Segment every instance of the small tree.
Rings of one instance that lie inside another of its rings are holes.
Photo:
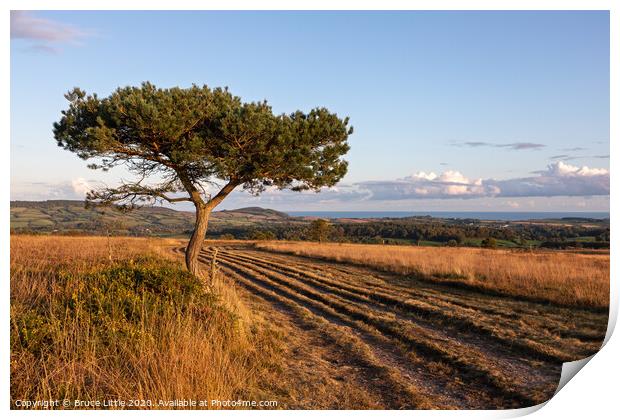
[[[490,237],[482,240],[481,245],[482,247],[489,248],[496,248],[497,246],[497,241],[495,238],[491,237]]]
[[[309,228],[309,235],[311,239],[315,241],[322,242],[328,239],[332,227],[330,223],[326,220],[322,219],[316,219],[311,222]]]
[[[107,170],[121,164],[138,177],[135,181],[125,182],[118,187],[93,190],[87,194],[87,203],[101,205],[115,204],[127,208],[164,201],[172,203],[186,201],[194,204],[196,211],[195,226],[185,253],[187,269],[196,275],[198,271],[197,260],[206,234],[210,213],[238,186],[257,195],[270,186],[297,191],[312,189],[318,191],[321,187],[335,185],[347,171],[347,162],[340,158],[349,150],[347,139],[352,132],[347,118],[342,119],[324,108],[315,108],[308,113],[298,112],[276,115],[266,101],[246,103],[225,89],[193,86],[186,89],[179,88],[161,89],[147,82],[138,87],[119,88],[106,98],[99,98],[96,94],[88,95],[77,87],[64,96],[70,102],[59,121],[54,124],[54,135],[59,146],[75,153],[84,160],[95,159],[89,168]],[[215,186],[217,191],[212,194],[207,191],[206,186]],[[154,178],[156,183],[147,184],[147,180]]]

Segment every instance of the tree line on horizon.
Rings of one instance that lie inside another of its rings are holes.
[[[568,226],[547,224],[516,224],[505,227],[490,226],[472,223],[439,221],[430,219],[405,218],[396,220],[368,221],[363,223],[329,222],[319,219],[302,226],[297,225],[277,224],[248,228],[234,228],[226,227],[219,231],[212,232],[211,238],[232,239],[310,241],[325,242],[349,242],[383,244],[420,244],[430,242],[452,246],[480,246],[492,248],[504,243],[510,243],[515,246],[528,247],[534,245],[549,248],[609,248],[610,227],[590,227],[579,225]]]

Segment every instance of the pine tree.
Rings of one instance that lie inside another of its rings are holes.
[[[60,120],[54,124],[54,135],[59,146],[76,154],[83,159],[96,161],[88,167],[106,171],[121,164],[138,177],[136,181],[124,183],[117,187],[94,190],[87,194],[87,203],[94,205],[116,205],[129,209],[164,201],[172,203],[186,201],[194,204],[196,211],[195,227],[186,250],[185,261],[189,271],[197,274],[198,258],[206,232],[211,211],[238,187],[258,196],[267,187],[288,188],[295,191],[318,190],[322,187],[335,185],[347,172],[347,162],[341,158],[349,149],[347,140],[352,131],[347,118],[342,119],[325,108],[316,108],[307,113],[300,111],[276,116],[267,102],[244,102],[225,88],[198,87],[161,89],[146,81],[139,87],[124,87],[103,98],[88,94],[76,87],[65,96],[69,103]],[[207,186],[217,186],[217,193],[207,193]]]

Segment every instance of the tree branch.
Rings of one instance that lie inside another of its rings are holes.
[[[126,184],[116,188],[109,188],[101,190],[93,190],[87,193],[87,201],[91,204],[107,205],[118,202],[121,203],[120,207],[127,208],[134,208],[139,207],[141,203],[152,201],[163,200],[172,203],[187,201],[192,201],[191,197],[171,197],[165,193],[171,190],[165,187],[155,188],[143,186],[138,183]],[[129,204],[121,204],[124,202]]]
[[[220,191],[207,202],[206,207],[212,209],[216,207],[220,202],[224,200],[228,194],[234,190],[239,184],[236,180],[231,179]]]

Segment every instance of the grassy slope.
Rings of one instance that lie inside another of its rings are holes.
[[[217,280],[214,291],[207,293],[200,281],[183,270],[179,263],[160,253],[152,240],[113,238],[111,245],[113,261],[109,261],[107,241],[101,238],[77,238],[13,236],[11,240],[11,400],[82,399],[88,400],[121,399],[171,400],[176,399],[266,399],[265,390],[259,383],[267,382],[279,355],[270,332],[257,327],[232,290]]]

